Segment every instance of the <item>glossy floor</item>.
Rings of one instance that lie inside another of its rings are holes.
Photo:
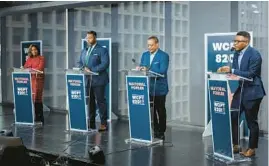
[[[116,121],[111,124],[108,132],[103,133],[81,134],[67,131],[67,115],[62,113],[52,113],[44,115],[46,124],[43,128],[35,127],[36,128],[22,126],[12,125],[14,122],[14,117],[10,108],[0,108],[0,125],[1,129],[12,129],[14,134],[22,138],[25,146],[30,149],[57,155],[64,155],[76,158],[84,161],[88,161],[88,150],[95,145],[99,145],[103,150],[106,155],[106,165],[111,166],[174,166],[178,165],[183,166],[212,166],[225,165],[225,164],[208,160],[205,156],[206,153],[212,152],[212,145],[210,137],[208,138],[202,139],[202,132],[196,129],[172,127],[168,127],[166,134],[166,142],[164,146],[158,146],[150,147],[126,144],[125,141],[129,135],[128,122],[124,121]],[[267,166],[268,164],[268,142],[267,138],[260,138],[259,147],[256,157],[250,162],[238,164],[236,165]]]

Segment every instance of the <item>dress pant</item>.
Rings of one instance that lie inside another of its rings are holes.
[[[154,103],[151,105],[153,108],[153,117],[154,131],[155,133],[164,134],[166,130],[166,110],[165,105],[166,99],[166,95],[162,95],[164,96],[150,96],[150,100]]]
[[[35,113],[35,120],[36,122],[40,122],[44,123],[43,108],[43,103],[41,102],[36,102],[34,103]]]
[[[259,130],[259,126],[257,120],[257,118],[260,106],[262,99],[258,99],[256,100],[248,101],[248,102],[244,104],[242,102],[240,112],[232,112],[231,116],[232,118],[232,125],[233,143],[234,145],[238,145],[239,143],[238,137],[239,135],[239,131],[238,133],[239,127],[239,117],[244,110],[245,114],[247,125],[250,131],[249,142],[249,148],[253,149],[258,148]]]
[[[107,106],[105,96],[105,87],[107,86],[94,86],[96,87],[91,87],[90,90],[89,108],[90,122],[90,128],[97,128],[95,127],[96,109],[96,101],[99,109],[99,113],[101,122],[101,125],[107,125]]]

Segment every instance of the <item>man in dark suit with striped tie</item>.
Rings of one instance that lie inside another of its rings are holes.
[[[90,125],[91,130],[96,128],[95,122],[96,112],[96,100],[99,109],[99,113],[101,121],[101,126],[98,131],[103,131],[107,130],[107,108],[105,96],[105,88],[109,81],[107,70],[109,66],[109,59],[108,50],[97,43],[97,35],[95,31],[90,31],[89,33],[88,31],[86,38],[88,45],[88,47],[83,49],[81,53],[80,58],[78,62],[78,67],[85,70],[85,71],[90,72],[90,71],[98,73],[98,75],[93,75],[91,80],[91,76],[86,76],[86,91],[90,97],[89,105]]]

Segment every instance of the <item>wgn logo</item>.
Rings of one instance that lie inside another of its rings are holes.
[[[225,103],[223,102],[218,101],[214,101],[214,112],[220,114],[225,114]]]

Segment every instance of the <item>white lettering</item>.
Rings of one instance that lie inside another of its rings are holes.
[[[24,53],[27,54],[28,52],[28,48],[24,48]]]
[[[216,51],[222,51],[220,50],[228,51],[232,48],[233,44],[231,41],[231,43],[225,42],[223,43],[212,43],[213,47],[213,50]]]

